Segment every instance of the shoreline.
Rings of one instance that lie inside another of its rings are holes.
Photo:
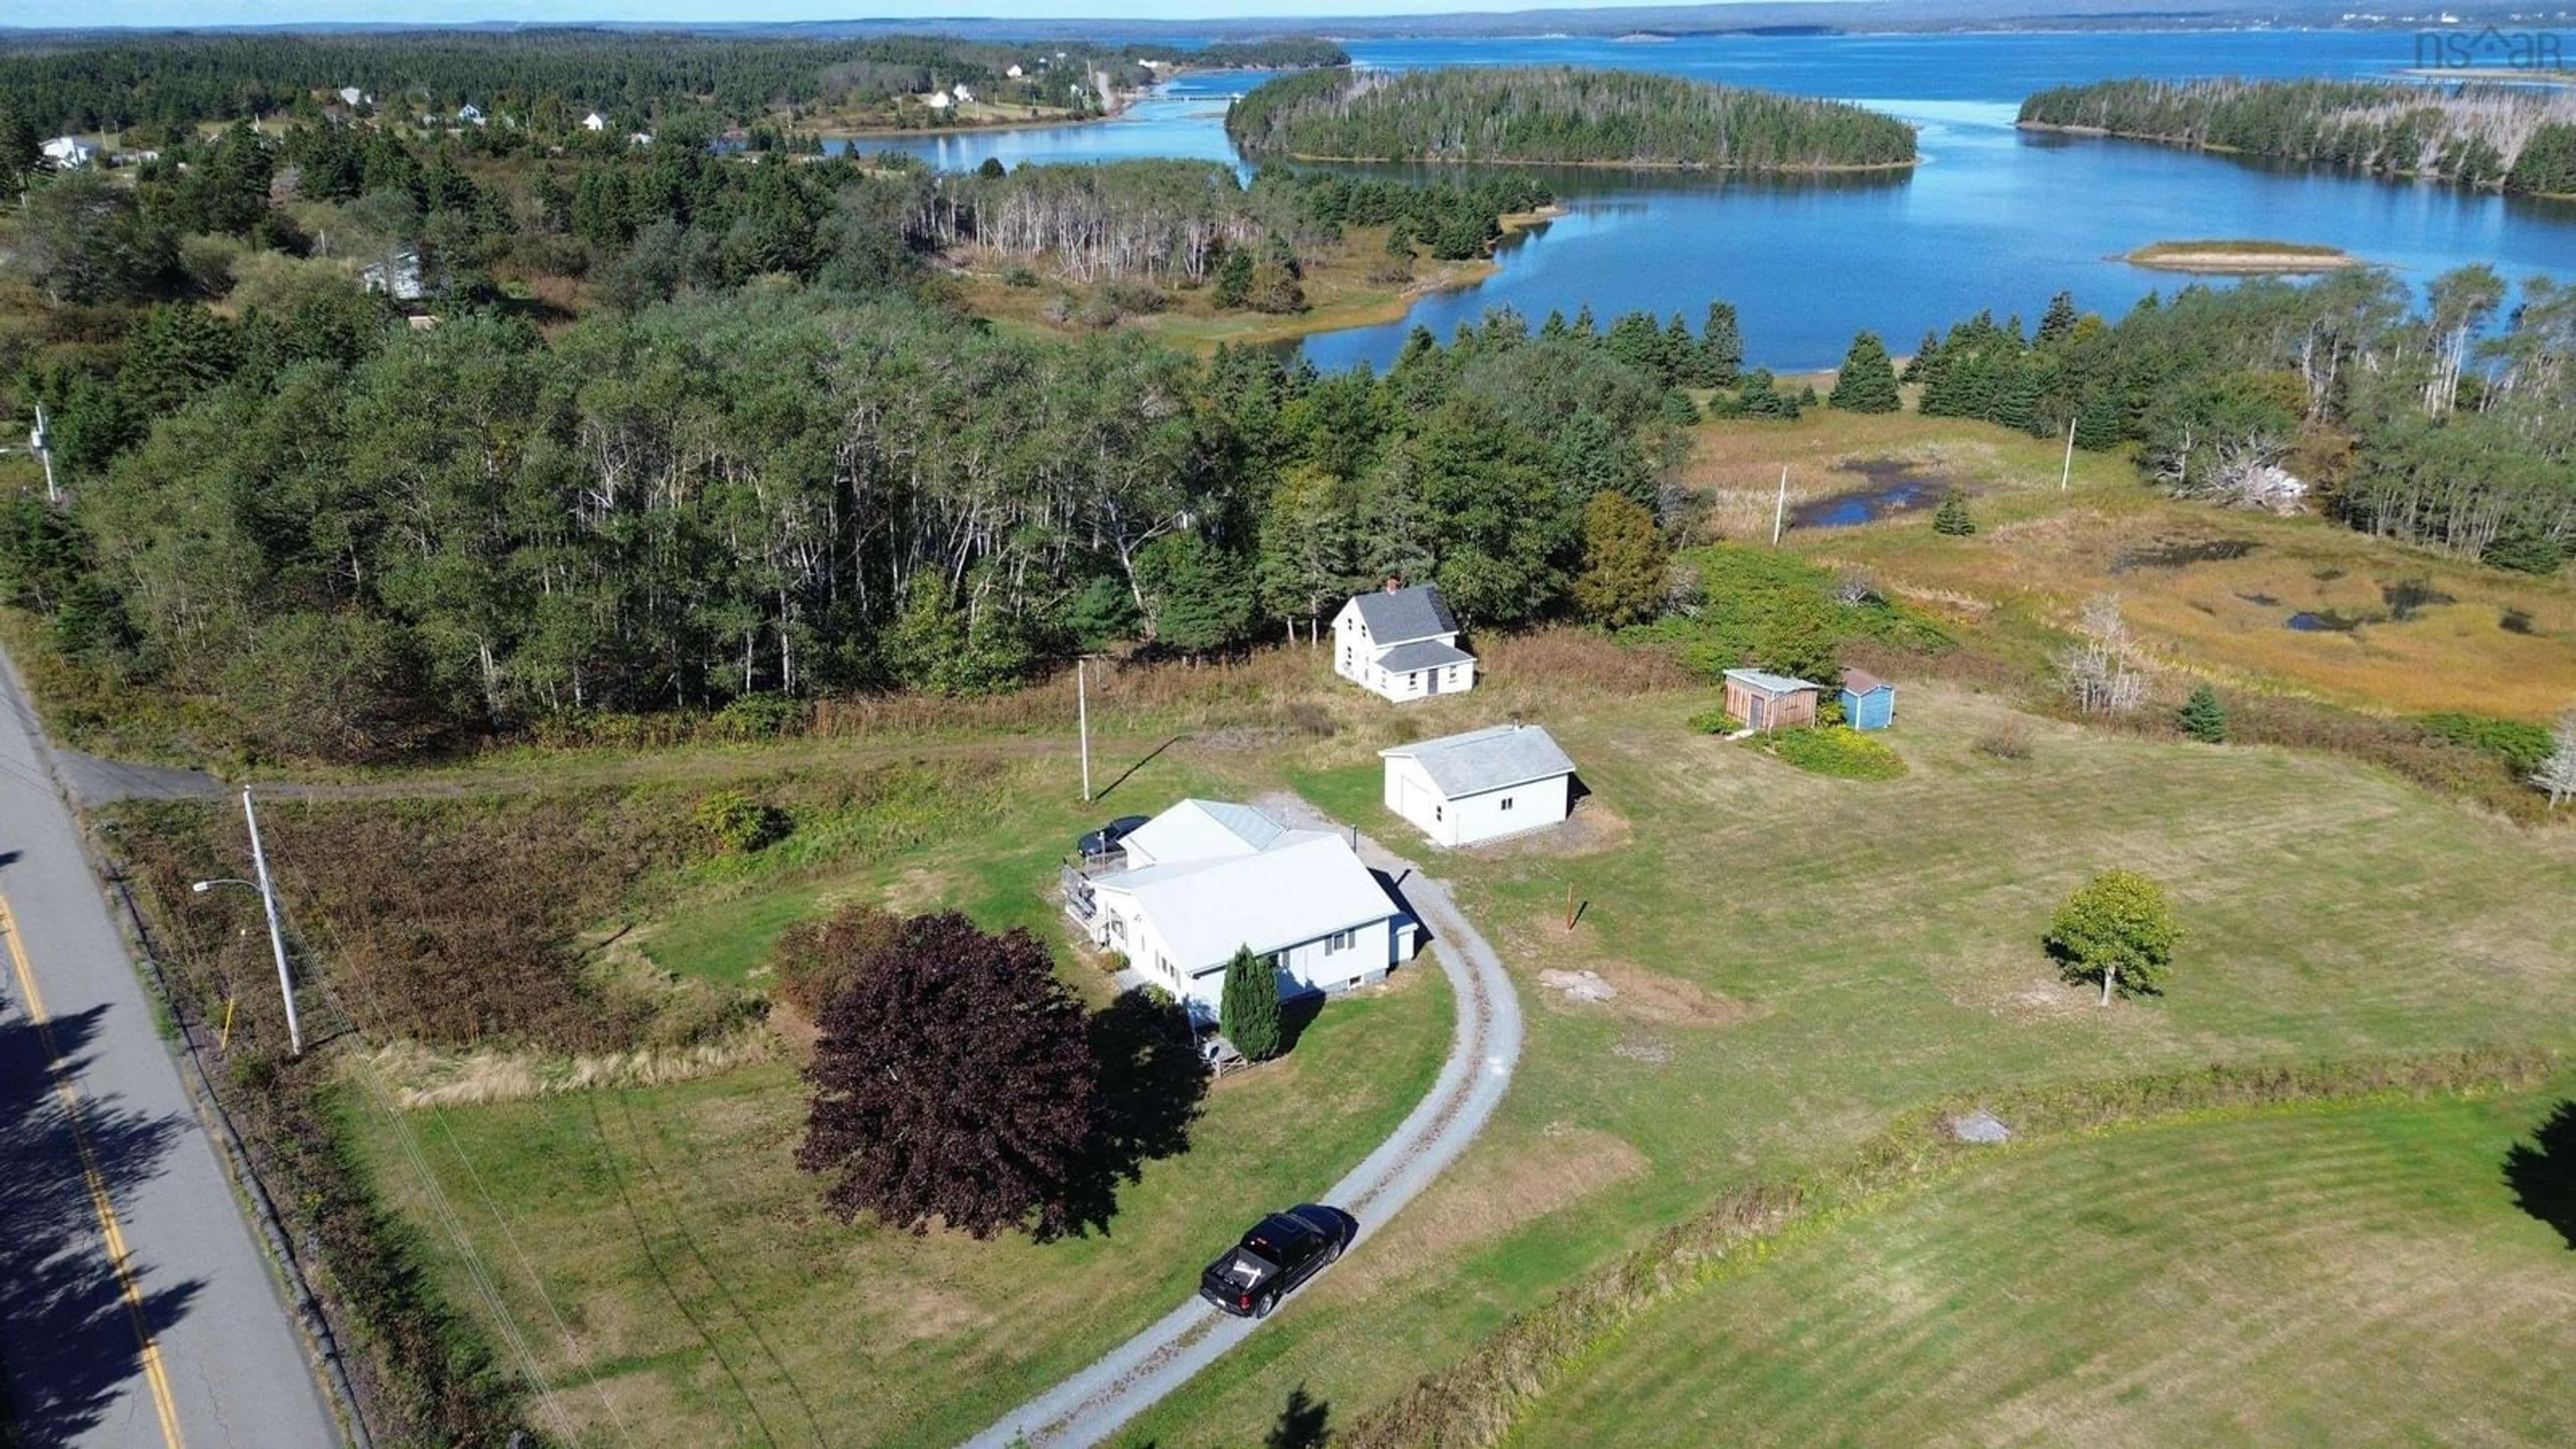
[[[2096,126],[2063,124],[2016,119],[2016,131],[2122,140],[2205,154],[2244,158],[2262,164],[2347,175],[2388,184],[2414,184],[2438,186],[2472,195],[2559,202],[2576,200],[2576,192],[2510,191],[2500,185],[2471,185],[2452,178],[2338,165],[2314,159],[2260,153],[2189,137],[2113,130]],[[2576,85],[2576,80],[2561,84]]]
[[[1676,161],[1530,160],[1513,158],[1425,159],[1398,160],[1385,157],[1319,155],[1294,151],[1277,153],[1280,159],[1312,163],[1364,165],[1475,166],[1504,166],[1534,169],[1565,168],[1622,171],[1701,172],[1717,175],[1772,176],[1798,176],[1910,170],[1926,163],[1921,157],[1899,162],[1833,164],[1814,166],[1761,168]]]

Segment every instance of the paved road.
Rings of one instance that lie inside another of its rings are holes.
[[[30,1445],[300,1448],[343,1443],[263,1253],[241,1213],[215,1144],[197,1118],[56,788],[42,735],[0,658],[0,1001],[0,1360],[19,1427]]]
[[[1341,1208],[1359,1220],[1357,1246],[1456,1159],[1482,1128],[1503,1096],[1522,1048],[1523,1028],[1517,1000],[1499,958],[1456,907],[1446,887],[1362,836],[1362,858],[1397,881],[1400,894],[1433,933],[1432,951],[1456,993],[1458,1011],[1450,1053],[1430,1092],[1388,1139],[1318,1201]],[[1193,1298],[1089,1367],[1024,1404],[969,1442],[969,1449],[1003,1449],[1021,1434],[1033,1446],[1096,1445],[1252,1334],[1263,1322],[1229,1316]],[[1301,802],[1275,798],[1260,804],[1302,825],[1334,828]],[[1294,1297],[1278,1311],[1294,1312]]]

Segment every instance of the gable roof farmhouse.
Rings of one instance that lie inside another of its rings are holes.
[[[1355,595],[1352,601],[1369,633],[1370,641],[1381,647],[1460,633],[1460,625],[1434,585],[1416,585],[1409,588]]]

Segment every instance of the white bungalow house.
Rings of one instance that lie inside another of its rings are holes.
[[[934,110],[947,110],[952,104],[951,96],[944,90],[934,90],[924,98],[925,105]]]
[[[1271,960],[1283,995],[1340,991],[1381,980],[1415,952],[1419,927],[1338,832],[1292,829],[1249,806],[1187,798],[1125,836],[1112,868],[1093,874],[1067,869],[1063,883],[1067,911],[1097,946],[1121,952],[1145,979],[1168,990],[1200,1020],[1216,1020],[1227,962],[1244,947]]]
[[[955,102],[962,105],[972,103],[976,98],[972,90],[962,82],[951,87],[951,93]]]
[[[1398,588],[1391,579],[1383,592],[1355,596],[1336,614],[1335,672],[1398,702],[1470,690],[1476,681],[1476,657],[1456,647],[1460,626],[1434,585]]]
[[[609,124],[608,120],[601,112],[593,111],[585,115],[581,122],[582,127],[587,131],[595,133],[606,131]]]
[[[1010,79],[1022,79],[1025,73],[1021,65],[1014,63],[1007,67],[1004,75]]]
[[[1508,724],[1380,750],[1384,762],[1384,804],[1444,847],[1464,846],[1554,826],[1570,814],[1575,765],[1543,727]]]
[[[58,169],[69,169],[87,166],[100,154],[97,146],[74,135],[63,135],[46,141],[40,146],[43,159]]]
[[[457,124],[481,126],[487,122],[486,113],[476,105],[468,103],[459,107],[456,113]]]
[[[373,104],[373,98],[356,86],[346,86],[339,89],[336,94],[341,102],[351,108]]]

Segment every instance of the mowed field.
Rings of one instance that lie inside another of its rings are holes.
[[[1703,698],[1570,699],[1545,718],[1594,790],[1570,836],[1421,858],[1460,887],[1530,1005],[1530,1050],[1495,1127],[1452,1175],[1231,1359],[1133,1427],[1127,1444],[1214,1446],[1256,1441],[1299,1388],[1340,1416],[1361,1412],[1453,1361],[1508,1318],[1689,1215],[1717,1192],[1830,1168],[1907,1107],[1955,1094],[2229,1062],[2291,1062],[2484,1044],[2576,1047],[2576,835],[2519,830],[2350,763],[2310,754],[2110,739],[2069,726],[2038,724],[2030,760],[1992,760],[1973,746],[2012,711],[1995,698],[1915,685],[1902,694],[1893,745],[1910,769],[1893,782],[1826,780],[1680,725]],[[2056,976],[2038,944],[2050,911],[2085,875],[2114,864],[2148,871],[2169,885],[2189,935],[2168,996],[2103,1008]],[[1312,749],[1298,786],[1372,830],[1406,838],[1375,805],[1375,764],[1337,742]],[[1619,991],[1607,1004],[1576,1004],[1540,981],[1548,970],[1595,970]],[[1480,722],[1472,696],[1438,703],[1425,732]],[[1564,927],[1569,887],[1581,919]]]
[[[2563,1443],[2572,1410],[2567,1366],[2576,1359],[2576,1254],[2557,1230],[2521,1210],[2501,1171],[2509,1148],[2547,1109],[2550,1096],[2292,1109],[2143,1126],[1998,1155],[1793,1238],[1637,1320],[1522,1424],[1516,1445],[1799,1444]]]

